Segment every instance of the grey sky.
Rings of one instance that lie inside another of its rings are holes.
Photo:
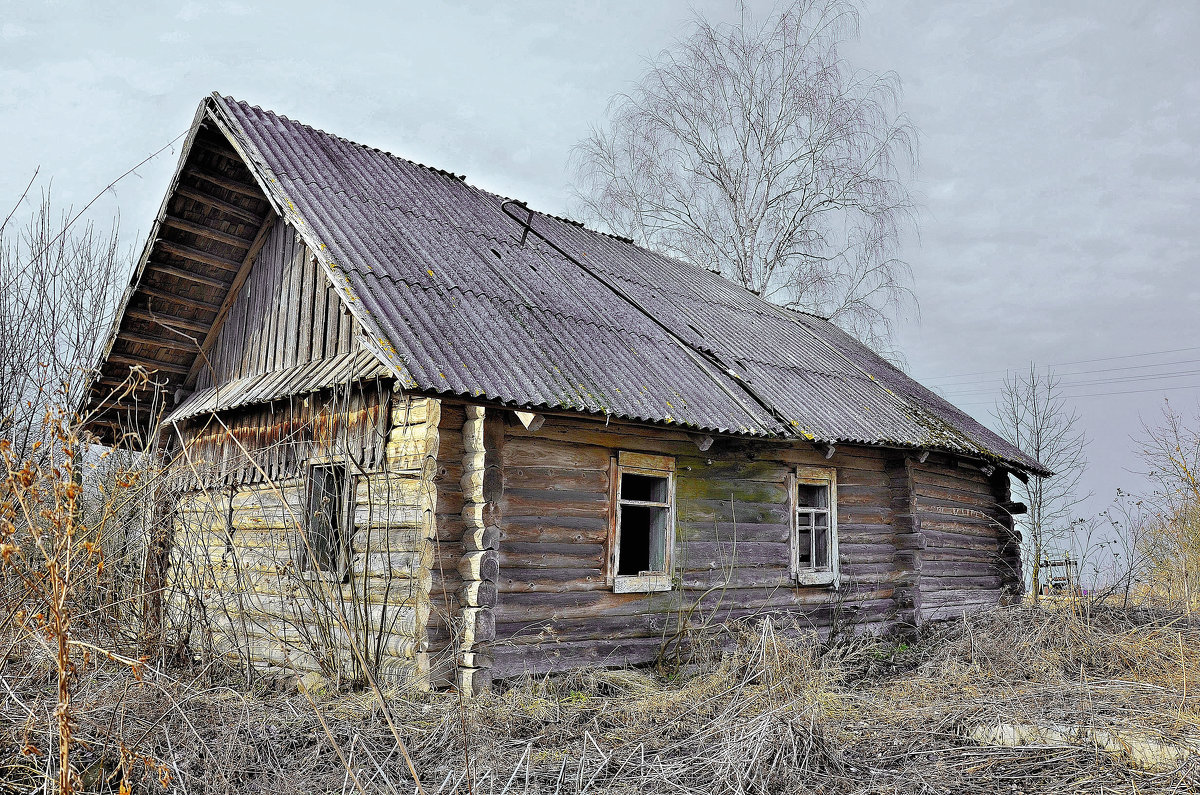
[[[901,324],[900,343],[913,374],[984,419],[1005,368],[1106,359],[1063,367],[1092,440],[1087,485],[1099,510],[1118,486],[1139,487],[1131,440],[1140,417],[1154,418],[1165,395],[1187,410],[1200,398],[1200,324],[1196,270],[1200,197],[1200,4],[1110,2],[877,2],[864,13],[862,41],[847,53],[862,68],[898,71],[906,87],[904,106],[922,132],[921,239],[906,246],[922,308],[922,321]],[[690,15],[687,3],[589,2],[362,4],[353,12],[325,3],[177,3],[140,7],[77,2],[0,2],[0,215],[6,211],[38,165],[60,201],[80,205],[116,176],[185,130],[202,95],[216,89],[357,141],[466,175],[471,182],[557,213],[568,209],[568,150],[603,113],[607,98],[636,79],[645,59],[671,43]],[[93,216],[104,220],[119,208],[126,240],[139,246],[162,197],[177,151],[146,164],[97,204]],[[695,2],[710,17],[730,18],[732,3]],[[1111,380],[1158,373],[1188,374],[1154,381]],[[1189,348],[1153,358],[1131,354]]]

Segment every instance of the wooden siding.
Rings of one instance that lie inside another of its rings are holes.
[[[282,220],[277,220],[245,283],[238,294],[208,355],[208,364],[197,379],[197,388],[201,389],[233,380],[289,368],[353,351],[358,333],[357,321],[345,311],[341,299],[295,231]]]
[[[432,481],[439,404],[433,400],[395,396],[385,446],[386,465],[376,472],[353,475],[350,573],[345,584],[307,580],[295,567],[302,541],[299,520],[306,508],[304,478],[286,476],[270,481],[217,487],[183,493],[175,513],[175,540],[171,570],[172,608],[181,618],[189,612],[211,630],[217,650],[253,670],[321,670],[360,676],[363,665],[392,680],[427,681],[424,629],[429,611],[430,571],[434,547],[436,488]]]
[[[176,472],[181,482],[198,482],[206,485],[261,482],[299,477],[309,461],[349,461],[362,471],[374,471],[383,467],[389,431],[390,382],[377,379],[343,386],[307,396],[293,397],[267,404],[258,404],[223,413],[220,418],[205,414],[187,423],[181,431],[183,446]]]
[[[702,453],[685,433],[614,424],[608,427],[586,420],[550,419],[534,434],[515,424],[507,427],[501,455],[504,489],[500,507],[499,574],[493,673],[503,677],[575,667],[650,662],[679,634],[729,618],[784,612],[805,625],[827,630],[835,621],[853,623],[860,629],[881,626],[895,617],[897,585],[894,470],[904,471],[899,456],[873,449],[840,449],[831,462],[810,447],[721,439]],[[677,477],[676,589],[669,592],[617,594],[605,582],[604,562],[610,513],[610,459],[620,449],[675,456]],[[785,483],[797,464],[837,467],[842,588],[796,587],[789,580],[790,497]]]
[[[913,503],[920,531],[919,595],[920,615],[923,620],[960,616],[964,613],[995,606],[1017,591],[1020,581],[1018,541],[1011,518],[998,504],[1008,499],[1007,475],[987,475],[974,466],[958,464],[948,457],[936,456],[921,465],[910,463]]]

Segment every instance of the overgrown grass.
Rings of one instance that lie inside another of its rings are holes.
[[[684,670],[593,670],[517,682],[462,705],[453,693],[388,692],[387,697],[427,792],[491,793],[822,792],[936,793],[1189,792],[1200,788],[1200,634],[1168,616],[1101,611],[1082,617],[1063,610],[1019,606],[931,626],[914,636],[844,638],[832,644],[779,622],[739,623],[697,641],[695,656]],[[76,671],[72,759],[85,792],[116,792],[122,776],[141,792],[228,793],[338,792],[409,793],[416,788],[372,693],[316,691],[305,696],[285,681],[248,690],[213,680],[206,672],[125,667],[95,657]],[[2,792],[34,791],[53,777],[55,661],[32,649],[4,660],[0,718]]]

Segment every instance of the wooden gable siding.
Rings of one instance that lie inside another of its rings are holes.
[[[341,300],[310,252],[293,229],[281,219],[276,222],[245,283],[238,294],[208,355],[208,364],[197,379],[197,388],[201,389],[238,379],[289,368],[353,351],[358,333],[358,322],[345,310]]]
[[[390,426],[389,409],[392,398],[391,383],[378,379],[341,386],[333,389],[222,412],[220,419],[204,414],[185,423],[180,433],[183,444],[176,469],[178,483],[194,482],[207,485],[263,482],[300,476],[310,461],[350,461],[362,472],[383,470]]]

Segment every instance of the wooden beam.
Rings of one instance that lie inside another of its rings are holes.
[[[192,298],[184,297],[168,291],[142,284],[138,286],[137,293],[143,294],[147,296],[199,310],[209,312],[215,312],[219,309],[220,305]]]
[[[213,322],[201,343],[197,356],[187,375],[184,384],[189,388],[194,386],[203,368],[207,353],[217,338],[224,323],[253,267],[256,260],[277,220],[275,213],[271,211],[267,216],[234,277],[227,294]]]
[[[257,199],[264,199],[262,192],[257,185],[248,184],[234,180],[215,174],[190,168],[185,174],[199,178],[235,193]]]
[[[262,219],[262,215],[233,204],[192,187],[181,185],[176,189],[175,194],[201,203],[212,208],[233,216],[247,223],[260,224]]]
[[[166,216],[163,220],[163,225],[184,231],[219,242],[245,249],[251,245],[252,240],[239,236],[213,229],[207,226],[175,216]]]
[[[157,324],[166,328],[171,328],[194,331],[202,333],[208,330],[210,324],[199,321],[182,318],[135,307],[129,307],[126,311],[127,316],[137,317]]]
[[[193,142],[193,149],[197,148],[241,163],[241,158],[233,148],[228,146],[222,147],[222,146],[198,139]]]
[[[216,255],[176,242],[160,238],[155,241],[155,245],[165,251],[195,262],[211,265],[218,268],[230,271],[237,272],[241,264],[240,262]]]
[[[127,330],[120,330],[117,340],[165,348],[192,353],[196,351],[196,342],[189,340],[164,336],[156,337],[142,334]]]
[[[100,402],[91,406],[92,410],[106,412],[112,411],[117,412],[125,412],[138,413],[151,411],[151,407],[145,404],[141,404]]]
[[[185,365],[159,361],[151,358],[138,356],[130,354],[116,353],[110,355],[106,361],[141,366],[151,371],[157,370],[167,372],[182,374],[186,374],[189,368]]]
[[[226,290],[230,282],[226,280],[198,273],[174,266],[158,263],[148,263],[148,269],[178,278]]]

